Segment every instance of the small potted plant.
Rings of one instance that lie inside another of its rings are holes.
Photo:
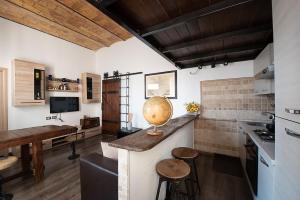
[[[200,109],[200,104],[195,102],[189,102],[191,103],[186,103],[185,105],[186,111],[189,113],[187,114],[197,115],[199,113]]]

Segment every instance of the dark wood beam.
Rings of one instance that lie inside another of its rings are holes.
[[[254,0],[224,0],[222,1],[203,8],[196,11],[179,16],[169,20],[153,26],[147,28],[141,31],[140,34],[143,38],[144,37],[175,27],[185,23],[189,21],[215,13],[240,5],[253,1]]]
[[[228,49],[213,51],[214,52],[209,52],[202,54],[196,54],[175,59],[174,61],[175,63],[179,63],[187,61],[191,61],[196,60],[205,59],[218,56],[223,56],[234,53],[238,53],[253,50],[259,50],[264,48],[267,44],[259,44],[257,45],[246,45],[242,47]]]
[[[145,39],[138,34],[137,32],[132,29],[130,25],[125,22],[118,17],[114,15],[104,7],[102,6],[98,3],[93,0],[88,0],[88,2],[94,6],[117,23],[140,40],[145,44],[164,58],[169,62],[175,66],[176,68],[181,69],[179,65],[178,65],[172,60],[164,54],[158,49]]]
[[[225,59],[224,58],[220,59],[213,59],[209,61],[201,61],[191,64],[181,65],[181,67],[182,69],[198,67],[208,66],[213,64],[217,65],[218,64],[224,64],[225,62],[229,63],[245,61],[249,60],[253,60],[258,55],[254,54],[252,55],[242,56],[237,58]]]
[[[224,33],[213,35],[198,39],[185,42],[174,45],[171,45],[161,49],[162,52],[165,53],[174,51],[189,47],[197,45],[201,45],[201,44],[216,40],[219,40],[236,36],[240,36],[250,34],[258,33],[263,32],[272,31],[272,24],[265,24],[267,25],[262,25],[260,26],[242,29]]]
[[[94,2],[99,4],[103,7],[107,7],[113,4],[119,0],[93,0]]]

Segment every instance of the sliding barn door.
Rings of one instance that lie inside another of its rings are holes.
[[[102,133],[105,134],[117,135],[120,129],[120,104],[121,84],[120,79],[114,79],[110,80],[103,80],[102,85],[103,83],[102,102]]]

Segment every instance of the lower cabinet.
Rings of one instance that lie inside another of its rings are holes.
[[[274,167],[275,167],[264,153],[265,152],[259,151],[258,160],[258,187],[257,200],[272,200],[275,198],[273,197],[274,191]]]

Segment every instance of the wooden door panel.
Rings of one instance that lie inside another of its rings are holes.
[[[103,84],[102,103],[102,129],[103,133],[117,135],[120,129],[120,89],[121,83],[119,79],[115,79],[113,80],[103,80]]]

